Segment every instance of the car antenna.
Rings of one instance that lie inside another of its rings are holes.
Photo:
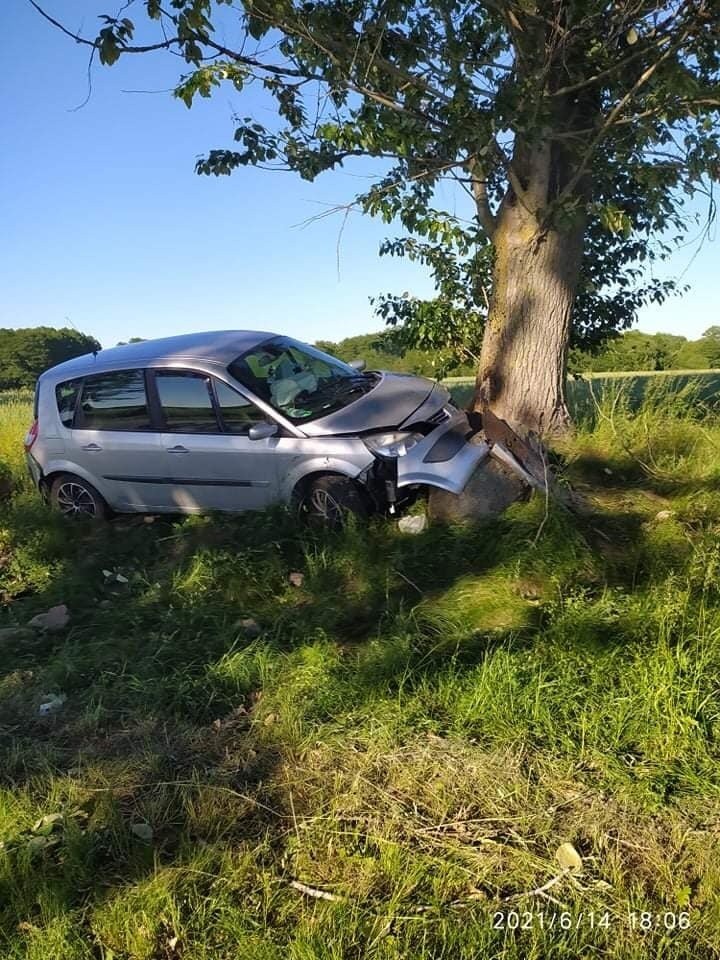
[[[76,332],[80,333],[80,332],[72,320],[68,315],[65,315],[64,318],[71,326]],[[98,353],[98,349],[92,349],[93,359],[96,359]]]

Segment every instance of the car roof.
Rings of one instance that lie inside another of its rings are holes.
[[[277,335],[268,331],[224,330],[193,333],[126,344],[73,358],[50,368],[42,374],[42,379],[62,380],[67,377],[83,376],[92,372],[137,365],[163,360],[201,360],[227,365],[244,352]]]

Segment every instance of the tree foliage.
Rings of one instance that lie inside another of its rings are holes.
[[[568,365],[571,374],[578,375],[588,372],[703,370],[720,368],[720,327],[713,327],[697,340],[693,341],[681,336],[664,333],[649,334],[635,329],[611,338],[603,344],[583,349],[577,346],[571,350]],[[338,342],[317,341],[317,347],[346,361],[363,358],[369,369],[375,369],[414,373],[431,377],[452,376],[470,376],[474,373],[473,364],[461,364],[439,361],[435,349],[408,348],[398,343],[394,329],[346,338]]]
[[[66,360],[101,349],[100,343],[92,337],[69,328],[33,327],[35,328],[0,329],[0,389],[10,389],[32,387],[40,374],[49,368]]]
[[[380,163],[378,179],[354,201],[356,207],[404,231],[384,244],[381,254],[408,257],[427,265],[436,281],[437,297],[430,303],[386,293],[375,300],[380,316],[402,327],[400,338],[429,349],[463,350],[465,359],[477,352],[490,295],[494,235],[503,204],[511,201],[532,208],[543,229],[579,223],[585,235],[585,250],[575,303],[574,336],[577,343],[597,343],[613,331],[630,325],[640,305],[661,301],[677,288],[672,280],[660,280],[647,268],[667,256],[689,225],[683,206],[686,199],[709,191],[720,170],[717,115],[720,104],[719,18],[715,0],[448,0],[242,0],[238,6],[226,0],[145,0],[143,22],[105,15],[97,38],[75,36],[109,65],[123,55],[165,49],[181,55],[189,68],[174,92],[187,106],[226,85],[238,94],[250,85],[260,86],[274,106],[273,120],[238,113],[232,145],[211,149],[197,164],[198,173],[223,175],[248,165],[293,171],[308,181],[359,156],[373,158]],[[540,192],[528,172],[544,154],[553,159]],[[451,209],[441,208],[436,187],[450,180],[458,192]],[[154,24],[158,33],[135,39]]]
[[[368,369],[413,373],[432,378],[440,378],[444,376],[470,376],[473,372],[473,365],[459,362],[448,350],[439,355],[435,349],[426,349],[413,345],[408,346],[398,338],[394,329],[386,329],[379,332],[350,337],[337,342],[323,340],[317,341],[315,345],[320,349],[347,362],[358,359],[363,359]]]

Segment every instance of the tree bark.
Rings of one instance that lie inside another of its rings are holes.
[[[480,413],[488,408],[522,435],[532,431],[544,438],[565,432],[571,424],[565,397],[566,362],[572,310],[582,255],[584,224],[576,223],[563,231],[556,227],[540,224],[536,213],[524,206],[511,190],[503,202],[494,234],[495,258],[492,294],[479,364],[472,409]]]

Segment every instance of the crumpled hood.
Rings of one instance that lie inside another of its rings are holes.
[[[425,419],[442,408],[450,396],[446,388],[428,379],[410,374],[382,372],[380,381],[366,394],[357,398],[345,407],[317,420],[299,425],[307,436],[322,436],[361,433],[376,430],[393,430],[408,425],[416,412],[420,414],[419,420]]]

